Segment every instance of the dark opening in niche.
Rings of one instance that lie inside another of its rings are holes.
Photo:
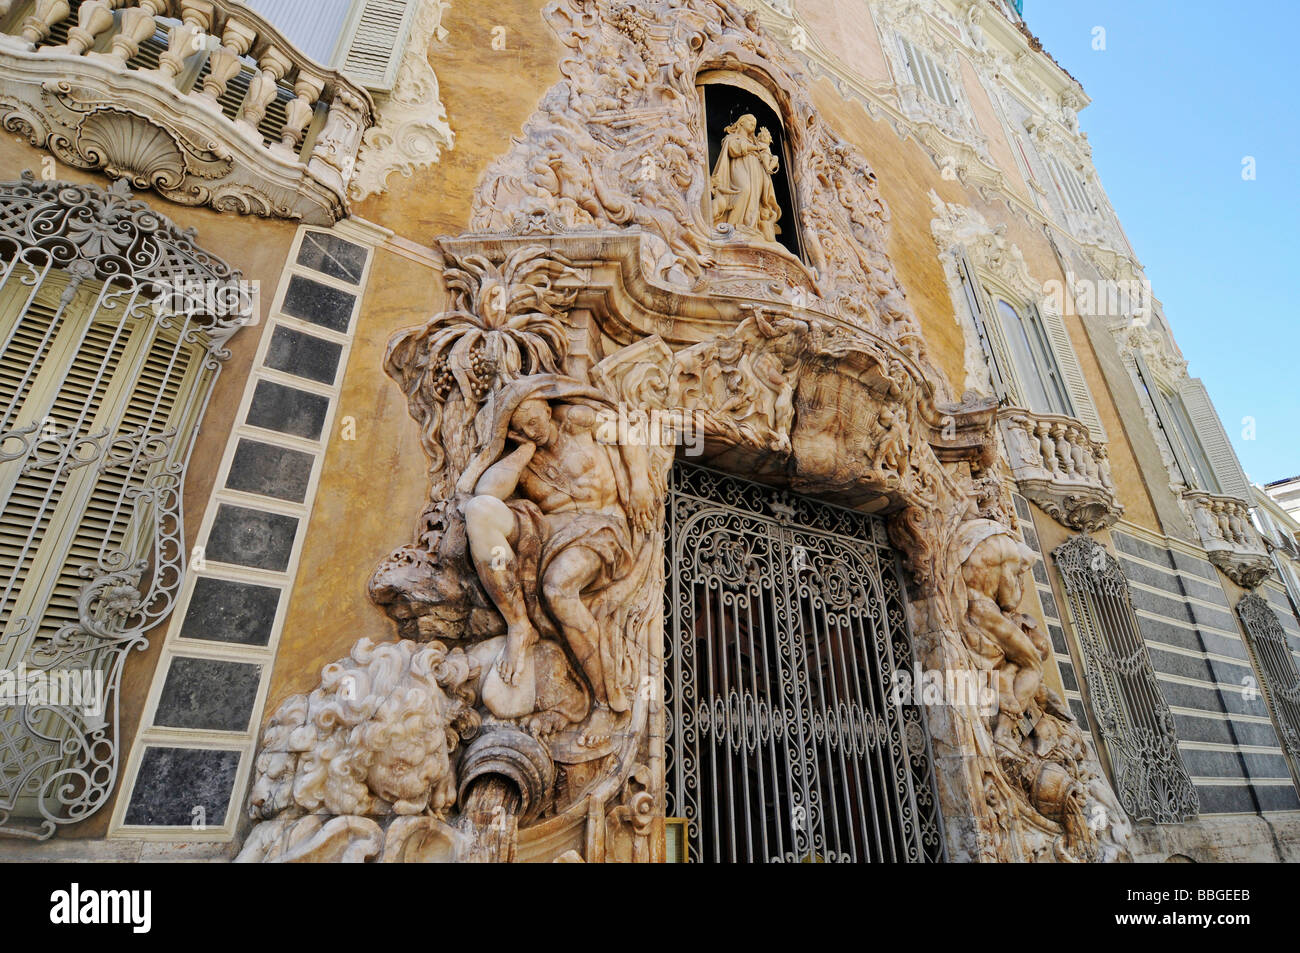
[[[782,123],[778,114],[759,97],[742,88],[724,83],[709,83],[702,86],[704,93],[710,176],[716,167],[727,128],[747,113],[755,116],[758,130],[766,129],[771,135],[771,152],[780,161],[777,170],[772,176],[773,190],[781,213],[776,221],[777,228],[776,241],[797,257],[802,258],[799,223],[795,213],[794,198],[789,175],[789,153]]]

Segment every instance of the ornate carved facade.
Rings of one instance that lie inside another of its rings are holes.
[[[52,792],[41,837],[69,824],[92,856],[179,856],[259,862],[982,861],[1107,862],[1168,856],[1212,819],[1300,808],[1271,753],[1295,759],[1287,663],[1300,654],[1300,622],[1283,613],[1248,506],[1212,451],[1204,482],[1172,433],[1171,395],[1209,426],[1166,324],[1086,315],[1076,281],[1142,277],[1101,189],[1076,115],[1088,99],[1006,6],[979,0],[878,0],[844,30],[844,4],[722,0],[520,0],[497,8],[423,0],[357,4],[396,38],[370,51],[394,82],[366,89],[296,51],[312,31],[249,13],[239,3],[0,0],[0,111],[37,168],[48,152],[78,183],[20,183],[23,209],[0,214],[0,246],[56,248],[83,281],[150,277],[154,253],[191,278],[227,283],[239,274],[197,249],[194,229],[264,287],[257,321],[228,349],[229,324],[200,333],[210,425],[165,430],[153,563],[143,533],[130,577],[79,589],[77,631],[119,648],[155,643],[110,724],[132,726],[135,744],[110,739],[74,791],[12,744],[0,762],[0,836],[29,824],[32,791]],[[43,467],[54,447],[94,446],[25,418],[0,450],[0,492],[14,447]],[[25,348],[28,310],[0,273],[0,323]],[[1261,671],[1271,694],[1244,714],[1224,694]],[[118,175],[151,192],[146,206],[87,184]],[[1243,743],[1268,777],[1215,775]],[[191,449],[188,522],[181,526],[178,482]],[[75,404],[76,374],[64,392],[44,376],[38,392]],[[102,444],[106,461],[149,431]],[[957,683],[977,687],[978,700],[945,695]],[[216,358],[234,365],[213,390]]]
[[[431,652],[417,716],[447,732],[447,744],[411,752],[398,775],[375,763],[364,744],[343,758],[358,794],[340,805],[274,795],[333,752],[331,736],[307,732],[315,705],[328,705],[339,668],[327,667],[321,689],[286,701],[265,734],[252,811],[263,819],[244,852],[251,860],[304,851],[394,859],[447,849],[459,859],[553,859],[573,848],[586,860],[657,858],[664,800],[662,590],[664,493],[673,447],[687,431],[703,434],[704,453],[804,492],[836,495],[885,513],[910,575],[919,654],[927,668],[991,672],[999,688],[1000,715],[950,709],[931,721],[942,807],[968,820],[949,829],[949,850],[964,858],[1085,860],[1123,856],[1122,819],[1067,707],[1043,682],[1044,636],[1017,611],[1024,560],[1014,519],[983,478],[997,466],[991,403],[952,404],[927,358],[885,248],[888,216],[867,163],[829,129],[803,95],[792,64],[737,7],[698,2],[597,8],[562,1],[547,12],[572,56],[522,138],[482,181],[471,234],[439,242],[450,298],[447,310],[390,341],[386,368],[405,394],[429,460],[430,494],[412,542],[381,563],[370,592],[397,626],[404,658]],[[709,178],[694,76],[707,65],[765,81],[784,108],[805,237],[815,236],[808,266],[751,233],[717,233],[703,214]],[[645,151],[668,158],[673,193],[635,176]],[[361,735],[388,730],[368,688],[359,709]],[[630,414],[662,431],[607,437],[601,427]],[[741,279],[764,259],[780,261],[790,284]],[[402,820],[429,807],[446,821]],[[807,289],[806,306],[791,308],[789,291]],[[1087,821],[1097,804],[1111,820],[1100,826]],[[629,112],[643,119],[635,128],[614,120]],[[364,665],[371,649],[359,643],[352,659]]]

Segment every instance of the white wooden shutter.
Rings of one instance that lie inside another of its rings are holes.
[[[395,82],[399,63],[405,48],[417,0],[360,0],[352,18],[342,51],[337,61],[339,68],[354,81],[372,90],[389,91]]]
[[[1166,403],[1162,392],[1153,373],[1140,352],[1134,351],[1132,355],[1139,378],[1150,399],[1166,443],[1174,457],[1183,483],[1190,489],[1203,489],[1196,478],[1196,470],[1184,450],[1172,412]]]
[[[1074,416],[1088,427],[1094,439],[1105,440],[1106,436],[1084,375],[1079,362],[1062,315],[1044,311],[1031,303],[1030,307],[1034,310],[1048,337],[1057,371],[1061,376],[1073,408]]]
[[[988,366],[992,385],[999,400],[1018,403],[1017,395],[1007,375],[1013,372],[997,322],[996,317],[989,314],[985,306],[983,293],[974,269],[964,249],[956,248],[953,252],[969,310]]]
[[[1253,504],[1252,490],[1218,415],[1201,380],[1188,378],[1179,388],[1179,394],[1222,493]]]

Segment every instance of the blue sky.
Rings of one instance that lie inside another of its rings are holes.
[[[1294,73],[1294,41],[1300,30],[1300,2],[1276,0],[1235,5],[1209,0],[1025,0],[1025,21],[1057,61],[1079,80],[1093,101],[1081,114],[1081,127],[1088,133],[1099,175],[1173,328],[1192,375],[1203,379],[1249,477],[1260,484],[1300,473],[1300,333],[1294,296],[1300,288],[1300,83]],[[1255,158],[1256,180],[1243,181],[1243,158]],[[1105,50],[1093,50],[1095,26],[1105,28]]]

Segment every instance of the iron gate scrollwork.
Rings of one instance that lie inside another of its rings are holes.
[[[879,518],[797,496],[698,467],[678,463],[669,482],[666,609],[668,815],[687,818],[690,860],[788,862],[943,861],[944,839],[935,790],[928,733],[920,707],[891,700],[896,674],[915,667],[897,562]]]

